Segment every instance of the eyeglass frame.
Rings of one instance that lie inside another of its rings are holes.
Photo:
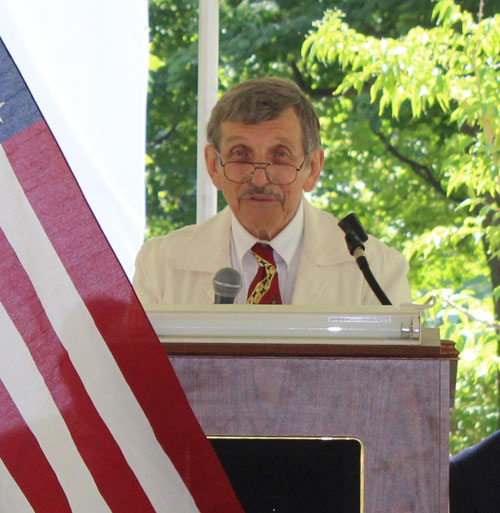
[[[224,163],[221,158],[220,154],[218,150],[216,150],[216,154],[223,169],[225,178],[233,183],[241,184],[248,183],[252,180],[258,168],[259,169],[263,169],[267,178],[268,182],[274,185],[284,185],[282,186],[290,185],[296,181],[298,173],[303,167],[308,156],[308,154],[305,155],[301,164],[298,168],[292,164],[282,164],[271,162],[260,162],[238,161],[229,161]],[[267,168],[273,165],[281,165],[288,166],[296,170],[295,178],[290,182],[283,184],[277,184],[273,182],[270,178]],[[242,182],[233,180],[227,176],[225,166],[229,164],[249,164],[254,166],[253,170],[249,176],[248,180]]]

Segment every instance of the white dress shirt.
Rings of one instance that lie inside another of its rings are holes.
[[[242,288],[234,303],[246,304],[248,289],[257,272],[258,266],[257,261],[251,250],[254,244],[258,242],[270,245],[273,249],[273,254],[277,267],[279,288],[283,304],[291,304],[299,258],[303,243],[304,221],[303,203],[301,203],[295,215],[286,227],[274,238],[270,241],[262,241],[254,237],[243,227],[234,214],[232,214],[231,225],[231,260],[233,268],[239,271],[242,277]]]

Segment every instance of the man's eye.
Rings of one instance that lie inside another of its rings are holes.
[[[241,159],[247,156],[247,153],[243,150],[235,150],[231,152],[230,156],[233,158]]]
[[[285,160],[290,158],[290,156],[288,152],[284,150],[280,150],[282,151],[277,151],[275,155],[276,158],[281,160]]]
[[[233,155],[230,160],[230,161],[237,162],[247,162],[248,160],[245,156]]]

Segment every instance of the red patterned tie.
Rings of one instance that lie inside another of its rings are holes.
[[[257,273],[249,288],[247,298],[247,303],[254,304],[282,304],[279,288],[277,270],[273,255],[273,251],[272,247],[266,244],[256,243],[252,248],[252,252],[257,260],[258,266]]]

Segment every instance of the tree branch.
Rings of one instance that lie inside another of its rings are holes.
[[[463,307],[452,301],[448,298],[443,298],[443,301],[451,307],[463,313],[471,320],[485,325],[486,327],[494,329],[500,333],[500,324],[496,322],[490,322],[477,317],[470,310]]]
[[[427,183],[439,194],[456,202],[461,202],[465,199],[454,195],[448,195],[441,185],[440,181],[435,178],[430,167],[419,163],[402,154],[396,147],[392,145],[384,134],[376,131],[372,127],[372,132],[376,135],[390,153],[403,163],[407,164],[416,175]]]
[[[300,88],[312,98],[318,99],[329,98],[334,96],[333,94],[336,88],[312,88],[306,80],[304,76],[299,69],[295,60],[290,60],[289,64],[291,68],[294,80]]]
[[[479,22],[483,20],[484,14],[484,0],[480,0],[479,4],[478,19]]]
[[[151,142],[151,145],[155,148],[157,148],[161,146],[171,138],[175,132],[179,123],[179,122],[173,125],[172,129],[168,131],[163,135],[158,137]]]

